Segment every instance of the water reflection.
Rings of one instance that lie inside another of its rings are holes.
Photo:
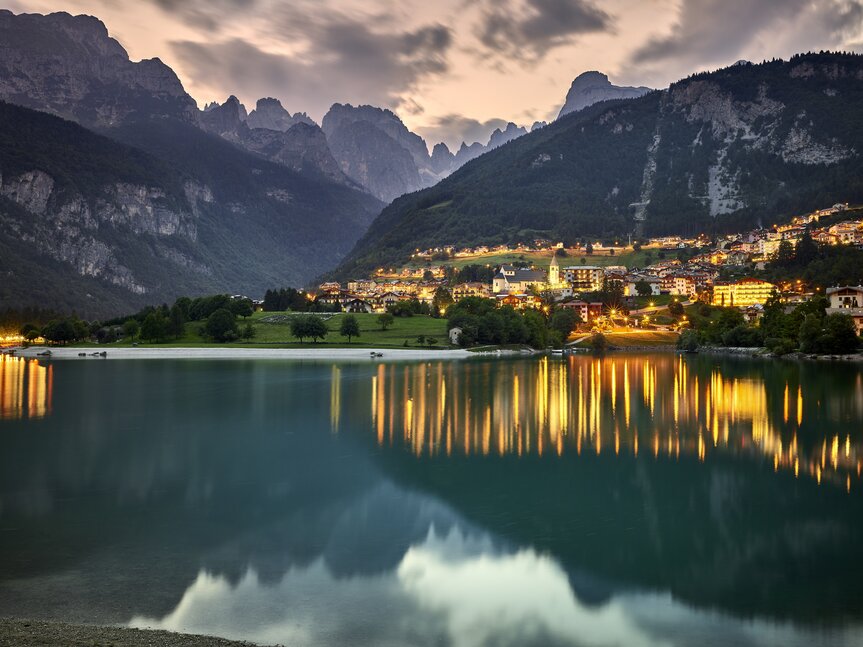
[[[372,377],[370,408],[374,433],[379,444],[406,444],[416,456],[446,454],[518,455],[581,452],[663,456],[696,455],[702,462],[713,452],[760,455],[773,462],[774,468],[840,484],[848,489],[859,483],[863,461],[863,438],[858,424],[828,431],[821,423],[835,414],[836,398],[825,398],[815,385],[802,386],[799,366],[769,381],[756,365],[741,374],[727,373],[728,367],[671,355],[646,356],[572,357],[564,361],[543,359],[511,365],[489,362],[466,366],[440,362],[415,366],[379,365]],[[863,386],[858,372],[854,383],[843,386],[842,401],[847,414],[863,420]],[[341,374],[334,368],[331,389],[331,420],[334,430],[339,426],[341,403]],[[805,428],[809,437],[803,445],[797,436]]]
[[[266,362],[55,362],[50,416],[0,420],[0,615],[50,617],[82,621],[143,624],[286,644],[422,645],[743,644],[861,644],[863,556],[863,491],[856,485],[863,401],[858,367],[654,355],[546,360],[346,364]]]
[[[0,355],[0,419],[40,418],[50,414],[53,389],[53,366],[41,366],[38,360],[5,355]]]

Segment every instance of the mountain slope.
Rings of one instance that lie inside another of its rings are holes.
[[[101,316],[186,294],[227,291],[257,295],[273,285],[300,284],[337,263],[380,208],[380,203],[364,193],[301,175],[243,151],[184,122],[164,119],[125,125],[109,130],[113,138],[127,141],[122,144],[50,115],[0,102],[0,276],[0,307],[34,305],[73,309],[86,316]]]
[[[528,240],[536,236],[570,240],[586,237],[612,237],[630,234],[692,234],[746,227],[835,202],[863,200],[863,128],[859,106],[863,104],[863,56],[830,53],[806,55],[757,65],[739,65],[712,73],[697,75],[637,99],[600,103],[569,115],[476,159],[436,186],[398,200],[384,210],[336,273],[343,277],[406,258],[413,249],[445,244],[467,245]]]

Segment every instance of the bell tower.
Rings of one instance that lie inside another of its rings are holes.
[[[548,283],[551,288],[557,287],[560,283],[559,272],[559,266],[556,254],[552,258],[549,269],[548,278]]]

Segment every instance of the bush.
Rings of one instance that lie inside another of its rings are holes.
[[[760,330],[744,325],[739,325],[722,334],[722,345],[730,347],[743,347],[748,348],[759,347],[763,345],[763,338]]]
[[[597,332],[592,335],[590,344],[594,352],[599,353],[605,352],[608,348],[608,343],[606,338],[601,332]]]
[[[696,352],[699,346],[699,340],[697,332],[687,328],[679,337],[677,343],[677,348],[686,352]]]

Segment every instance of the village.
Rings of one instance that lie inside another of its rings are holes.
[[[741,309],[747,321],[757,321],[766,302],[775,293],[788,305],[803,302],[817,292],[831,299],[831,310],[840,308],[854,319],[858,332],[863,331],[863,287],[806,285],[799,281],[773,283],[750,275],[762,270],[785,249],[794,249],[806,232],[817,244],[863,246],[863,219],[844,219],[851,210],[844,203],[793,218],[790,223],[713,239],[703,236],[690,239],[675,237],[652,238],[640,244],[606,245],[596,242],[565,250],[563,244],[540,240],[528,245],[465,248],[445,247],[415,251],[409,264],[401,268],[379,268],[372,277],[352,279],[345,284],[327,282],[307,294],[310,299],[346,312],[369,313],[389,311],[401,301],[417,301],[444,309],[439,305],[470,297],[493,299],[501,306],[510,306],[518,310],[547,308],[550,302],[557,308],[573,309],[582,320],[581,330],[628,329],[670,330],[671,323],[652,316],[676,301],[684,305],[695,302]],[[458,267],[473,262],[489,269],[490,280],[458,282]],[[595,297],[611,290],[620,297],[614,305]],[[686,326],[685,317],[672,323],[675,329]],[[640,259],[652,261],[640,268],[631,261]]]

